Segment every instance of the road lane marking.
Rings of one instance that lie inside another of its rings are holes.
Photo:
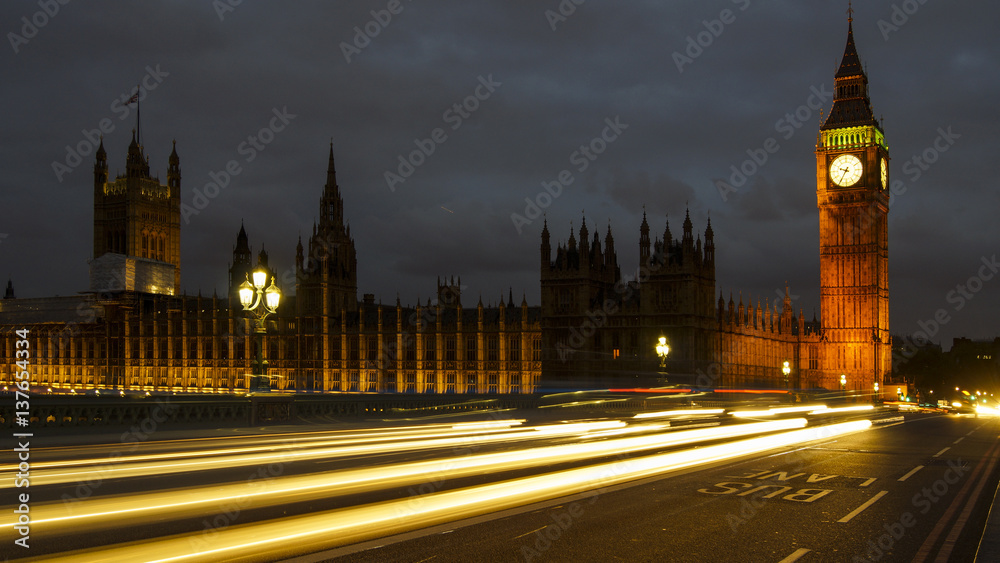
[[[918,465],[910,471],[900,478],[897,480],[900,482],[906,481],[908,478],[924,467],[923,465]]]
[[[810,549],[800,548],[785,558],[778,563],[791,563],[798,560],[803,556],[811,551]]]
[[[961,503],[965,498],[967,492],[977,480],[990,459],[990,472],[996,462],[996,458],[998,454],[998,445],[995,443],[975,467],[967,480],[938,521],[931,533],[927,536],[912,560],[913,563],[921,563],[929,557],[934,545]],[[943,546],[939,556],[946,550]],[[950,546],[945,556],[951,552]],[[986,475],[991,474],[987,471]],[[952,533],[955,533],[953,528]]]
[[[883,496],[889,493],[887,492],[889,491],[883,490],[850,513],[838,521],[838,523],[846,523],[862,512],[873,504]]]
[[[998,460],[996,450],[994,447],[994,453],[989,465],[985,472],[970,495],[968,500],[961,513],[955,522],[949,534],[945,540],[941,548],[935,561],[947,562],[957,542],[958,537],[964,528],[984,486],[993,472]]]
[[[932,457],[936,458],[939,457],[945,452],[950,449],[950,447],[946,447],[940,451],[932,456]]]
[[[863,482],[858,486],[862,487],[866,487],[868,486],[877,480],[877,478],[869,478]]]
[[[957,445],[959,443],[963,440],[965,436],[959,438],[953,442],[953,445]]]
[[[517,539],[534,533],[544,529],[548,527],[548,525],[539,528],[514,537],[513,539]]]

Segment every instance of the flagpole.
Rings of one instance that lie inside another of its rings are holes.
[[[141,106],[141,89],[139,84],[137,84],[136,100],[137,106],[137,121],[136,125],[137,137],[137,142],[140,148],[142,148],[141,131],[141,122],[140,118]]]

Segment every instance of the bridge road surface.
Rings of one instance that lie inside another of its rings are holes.
[[[388,562],[515,561],[741,561],[773,563],[863,561],[973,561],[997,482],[999,418],[920,414],[875,426],[870,430],[794,448],[756,455],[673,476],[642,481],[297,558],[288,561]]]

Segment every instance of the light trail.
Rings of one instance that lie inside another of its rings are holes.
[[[284,463],[306,460],[415,451],[449,447],[457,447],[483,444],[535,440],[624,427],[625,422],[614,420],[521,427],[500,432],[486,430],[466,433],[453,437],[435,437],[393,442],[389,444],[363,444],[359,445],[313,448],[307,450],[276,452],[272,448],[260,453],[220,456],[204,459],[171,460],[161,459],[156,461],[111,465],[95,470],[86,468],[65,470],[61,468],[37,469],[33,463],[31,483],[35,486],[77,482],[92,482],[102,480],[209,470],[228,469],[253,465],[279,462]],[[11,488],[14,483],[14,472],[0,480],[1,488]]]
[[[493,453],[298,476],[289,476],[246,483],[193,487],[150,493],[104,497],[67,504],[60,502],[32,506],[32,530],[51,538],[62,531],[75,533],[120,527],[123,517],[132,525],[206,515],[222,509],[237,507],[241,510],[372,491],[423,483],[430,479],[436,482],[478,475],[488,472],[509,471],[557,463],[569,463],[605,456],[799,428],[806,424],[806,419],[788,419],[728,427],[687,430],[589,443],[539,447],[510,452]],[[13,522],[0,525],[0,534],[14,535]]]
[[[288,438],[282,439],[266,439],[259,445],[253,446],[239,445],[244,438],[226,439],[233,446],[189,451],[125,456],[121,455],[98,458],[78,459],[65,459],[57,461],[37,461],[32,463],[33,468],[40,469],[56,467],[62,468],[76,466],[123,464],[145,461],[161,461],[171,459],[197,458],[259,452],[273,452],[275,443],[286,448],[297,447],[301,448],[387,442],[414,435],[421,439],[437,437],[480,434],[499,431],[520,431],[520,428],[510,428],[522,425],[524,420],[510,420],[426,425],[347,433],[336,437],[324,436],[302,436],[292,433],[283,435],[297,437],[290,443]],[[0,472],[17,471],[17,464],[0,465]],[[115,452],[123,447],[128,447],[124,444],[110,451]],[[185,446],[185,440],[175,441]],[[160,445],[169,442],[156,442]],[[82,447],[92,449],[91,445]]]
[[[789,407],[773,407],[766,410],[738,411],[733,411],[729,414],[738,418],[756,418],[772,416],[780,414],[786,414],[819,410],[825,409],[827,407],[821,403],[814,405],[808,405]]]
[[[190,535],[175,536],[102,549],[82,550],[37,560],[75,562],[83,560],[108,562],[145,561],[156,563],[179,562],[213,562],[221,560],[268,561],[337,547],[385,536],[387,531],[400,533],[570,495],[772,449],[869,429],[872,422],[865,420],[796,430],[734,442],[596,465],[473,487],[424,495],[414,504],[411,499],[402,499],[214,530],[204,538]]]
[[[710,409],[684,409],[668,411],[639,413],[633,416],[634,419],[659,418],[685,416],[699,416],[720,414],[724,413],[724,409],[718,408],[712,408]]]

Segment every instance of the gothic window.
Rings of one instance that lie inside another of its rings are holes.
[[[477,339],[475,335],[467,337],[466,352],[466,361],[471,362],[477,361]]]
[[[424,335],[424,360],[427,362],[434,362],[436,359],[436,344],[434,335],[427,334],[429,335]],[[429,365],[424,367],[430,368],[432,366]]]
[[[499,360],[499,346],[498,342],[499,340],[497,336],[493,335],[487,338],[487,361],[495,362]]]
[[[517,336],[510,336],[508,342],[508,346],[507,350],[508,360],[512,362],[520,361],[520,338]]]

